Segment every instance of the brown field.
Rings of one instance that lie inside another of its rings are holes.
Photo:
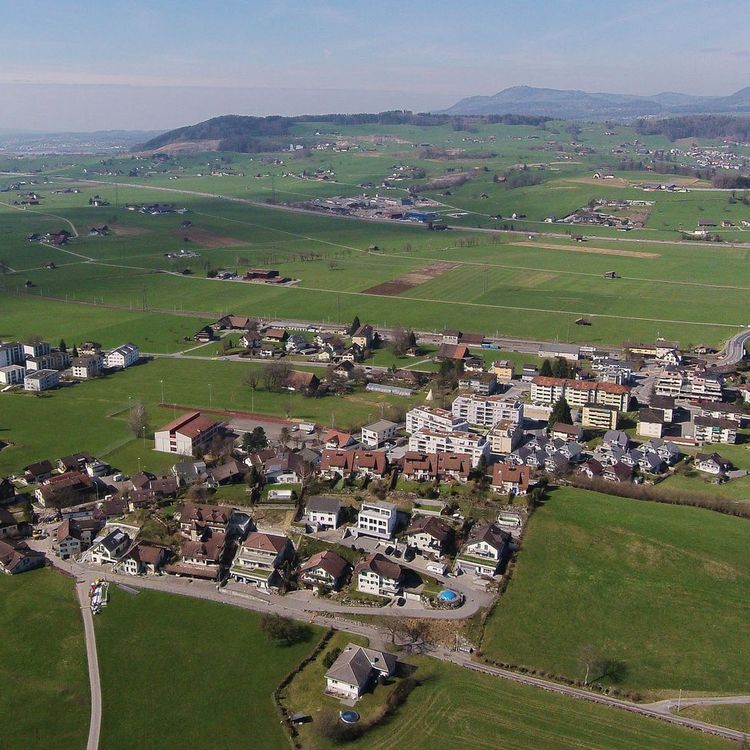
[[[459,266],[461,264],[449,262],[435,262],[423,268],[409,273],[399,278],[379,284],[364,290],[363,293],[371,294],[395,296],[438,277],[443,274]]]
[[[247,241],[215,234],[206,230],[190,227],[185,229],[181,228],[176,229],[175,232],[179,237],[188,237],[191,241],[208,249],[213,249],[249,245]]]
[[[113,234],[119,236],[141,236],[149,233],[149,230],[141,227],[125,226],[115,224],[110,226],[110,229]]]
[[[631,257],[652,259],[660,257],[660,254],[654,253],[590,246],[584,244],[566,245],[528,241],[513,243],[513,245],[523,247],[530,247],[542,249],[557,250],[576,252]]]

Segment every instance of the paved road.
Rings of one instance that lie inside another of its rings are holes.
[[[102,709],[101,688],[93,618],[88,595],[93,576],[85,574],[77,578],[76,591],[80,605],[84,627],[91,697],[90,724],[86,750],[97,750],[99,742]]]
[[[648,704],[643,704],[643,707],[648,708],[661,713],[670,714],[674,711],[688,706],[703,705],[739,705],[750,704],[750,695],[738,695],[734,696],[719,696],[695,697],[663,700]]]
[[[750,330],[744,330],[727,340],[723,348],[716,357],[715,363],[719,365],[733,365],[738,363],[745,357],[745,347],[746,343],[750,342]]]
[[[376,646],[382,646],[392,639],[386,629],[350,620],[335,614],[313,613],[284,597],[271,597],[218,588],[216,584],[169,577],[137,577],[107,573],[104,577],[113,582],[120,582],[135,588],[149,589],[209,600],[261,612],[270,612],[367,637]],[[664,702],[648,705],[633,703],[597,693],[474,662],[469,655],[439,647],[427,651],[429,656],[481,673],[565,696],[631,712],[646,717],[653,718],[739,742],[750,738],[743,732],[672,714]],[[95,576],[94,569],[77,563],[63,562],[50,557],[56,565],[85,579]],[[731,696],[720,699],[726,703],[746,703],[749,696]],[[697,702],[714,702],[714,698],[692,698]],[[91,736],[86,750],[95,750],[97,744],[91,745]],[[92,699],[92,728],[94,724],[94,705]],[[98,694],[98,667],[96,671],[97,692]],[[89,656],[90,673],[92,660]],[[87,650],[90,645],[87,635]],[[100,704],[97,710],[100,716]]]

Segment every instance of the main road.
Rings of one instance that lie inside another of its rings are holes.
[[[98,750],[102,711],[101,690],[95,634],[92,612],[88,595],[93,576],[76,576],[76,591],[80,606],[84,627],[90,687],[90,723],[87,744],[87,750]]]

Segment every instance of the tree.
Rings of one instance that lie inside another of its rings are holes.
[[[264,633],[269,639],[280,642],[288,646],[308,639],[309,635],[309,630],[305,625],[299,624],[288,618],[282,617],[276,614],[265,614],[261,620],[261,628]]]
[[[357,331],[361,326],[359,317],[356,314],[348,330],[348,334],[351,335]]]
[[[550,363],[548,359],[545,359],[542,364],[540,370],[540,375],[546,377],[552,377],[552,368]]]
[[[333,664],[341,653],[341,648],[335,647],[327,651],[323,659],[323,664],[326,669],[330,669]]]
[[[248,370],[245,374],[242,379],[242,384],[249,386],[251,390],[255,391],[258,385],[260,377],[257,369],[253,368]]]
[[[258,425],[250,432],[245,433],[242,444],[245,451],[252,452],[268,447],[268,440],[265,431],[262,426]]]
[[[567,402],[562,395],[554,405],[549,418],[549,428],[551,429],[555,424],[560,423],[569,425],[573,423],[570,408]]]
[[[561,357],[556,357],[551,367],[553,376],[559,378],[567,378],[571,376],[571,370],[567,360]]]
[[[581,647],[578,655],[579,663],[585,671],[584,680],[584,685],[588,685],[590,676],[596,669],[596,664],[601,658],[600,652],[594,644],[588,643]]]
[[[60,342],[59,343],[59,347],[58,347],[61,352],[66,352],[67,350],[67,345],[64,339],[61,338]]]
[[[78,358],[79,356],[78,350],[76,345],[75,344],[72,350],[72,357],[74,358]]]
[[[145,437],[148,429],[148,417],[145,406],[142,402],[137,402],[131,407],[128,419],[128,425],[131,432],[135,437]]]
[[[276,361],[269,364],[263,372],[264,384],[268,391],[280,390],[289,375],[290,369],[288,365],[280,361]]]
[[[283,426],[280,431],[279,438],[279,443],[284,446],[287,445],[291,437],[289,428],[287,426]]]

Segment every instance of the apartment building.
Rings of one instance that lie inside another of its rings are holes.
[[[464,394],[456,397],[452,404],[452,414],[454,419],[472,424],[491,427],[502,421],[509,421],[519,424],[523,422],[523,403],[515,398],[501,395],[487,396],[476,394]]]
[[[452,432],[436,430],[421,429],[409,436],[409,451],[420,451],[426,453],[436,453],[441,452],[465,454],[470,456],[472,467],[476,467],[482,458],[487,459],[490,453],[490,445],[483,436],[465,431],[456,431]]]
[[[417,406],[406,413],[406,431],[410,434],[422,429],[433,430],[458,431],[468,429],[468,425],[465,419],[456,416],[450,411],[440,408],[425,406]]]

